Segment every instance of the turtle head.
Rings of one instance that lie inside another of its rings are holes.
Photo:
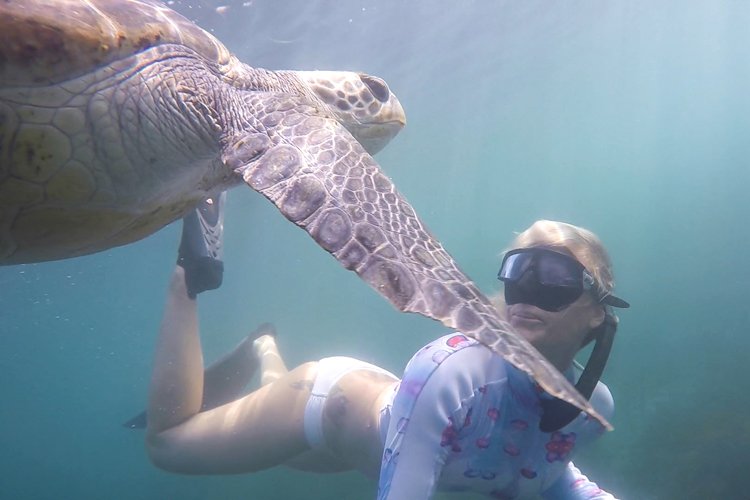
[[[384,148],[387,144],[404,126],[406,122],[405,113],[399,101],[382,79],[362,73],[330,71],[300,71],[296,73],[315,96],[325,104],[333,116],[360,142],[368,153],[372,155]]]

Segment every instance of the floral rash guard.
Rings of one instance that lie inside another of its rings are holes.
[[[598,500],[615,498],[592,483],[572,464],[571,459],[578,450],[588,445],[605,432],[603,426],[583,413],[562,429],[547,434],[539,430],[541,412],[540,399],[549,396],[529,377],[481,344],[461,334],[454,333],[435,340],[417,352],[407,365],[403,378],[397,388],[392,405],[384,408],[380,432],[386,432],[378,493],[379,500],[421,500],[431,498],[436,490],[449,492],[470,491],[499,499],[525,498],[541,494],[545,499]],[[593,406],[607,419],[613,414],[613,400],[606,386],[599,382],[591,399]]]

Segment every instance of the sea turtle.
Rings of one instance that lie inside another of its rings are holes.
[[[535,378],[549,393],[577,406],[609,426],[564,377],[510,327],[429,232],[370,155],[386,144],[404,124],[403,108],[382,79],[360,73],[336,72],[268,71],[243,64],[214,37],[164,5],[153,0],[0,0],[0,264],[11,264],[65,258],[98,251],[143,238],[185,214],[203,200],[243,182],[272,201],[287,218],[308,232],[323,248],[403,311],[422,313],[481,341]]]

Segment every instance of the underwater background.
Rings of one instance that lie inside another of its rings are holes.
[[[602,487],[623,499],[746,499],[750,459],[749,334],[750,162],[750,3],[740,1],[473,1],[195,0],[169,4],[216,35],[246,63],[271,69],[346,69],[383,76],[407,110],[408,126],[375,158],[460,265],[487,294],[497,292],[498,256],[516,233],[540,218],[561,220],[593,229],[611,251],[619,294],[633,305],[620,313],[621,325],[604,379],[616,399],[615,429],[575,460],[581,469]],[[376,484],[355,474],[315,475],[279,468],[251,475],[208,477],[177,476],[155,469],[146,458],[142,433],[120,425],[144,407],[156,332],[179,238],[179,222],[140,242],[99,254],[65,261],[0,268],[0,499],[114,498],[121,499],[374,499]],[[229,193],[225,230],[225,282],[220,290],[200,295],[201,328],[207,363],[232,348],[261,321],[276,323],[279,344],[290,366],[331,355],[349,355],[373,362],[398,374],[416,349],[447,330],[429,319],[400,313],[291,224],[259,194],[241,186]]]

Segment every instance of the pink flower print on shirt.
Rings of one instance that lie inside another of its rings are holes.
[[[496,408],[492,407],[487,410],[487,414],[490,419],[494,421],[495,421],[499,418],[500,414],[500,411]]]
[[[441,446],[451,445],[455,439],[457,434],[451,423],[443,430],[441,437]]]
[[[527,429],[529,424],[524,420],[519,419],[515,419],[511,422],[511,426],[516,430],[523,431]]]
[[[481,449],[484,449],[489,447],[490,443],[490,439],[486,437],[481,437],[476,440],[476,446]]]
[[[530,468],[521,468],[520,472],[522,476],[528,479],[534,479],[537,475],[536,471]]]
[[[461,447],[458,441],[458,433],[454,427],[452,420],[449,416],[449,423],[443,431],[441,437],[441,441],[440,445],[444,447],[449,446],[453,452],[457,453],[461,451]]]
[[[460,334],[458,334],[453,336],[446,340],[446,345],[451,348],[455,349],[461,347],[471,344],[471,340],[467,337]]]
[[[551,436],[550,441],[545,446],[547,453],[546,458],[548,462],[561,461],[565,461],[567,457],[575,446],[576,434],[572,433],[567,434],[559,432],[554,432]]]
[[[521,452],[519,448],[515,445],[511,443],[509,443],[504,446],[503,450],[509,455],[513,457],[515,457],[519,456]]]

